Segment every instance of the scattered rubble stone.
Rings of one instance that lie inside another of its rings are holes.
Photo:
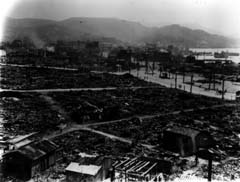
[[[123,75],[117,75],[105,73],[97,73],[86,71],[79,71],[51,69],[46,68],[28,67],[16,67],[2,66],[1,71],[1,87],[5,89],[45,89],[68,88],[85,88],[108,87],[112,87],[135,86],[150,86],[148,85],[156,86],[156,84],[149,83],[134,77],[127,73]]]

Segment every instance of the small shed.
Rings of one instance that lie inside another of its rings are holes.
[[[107,178],[111,175],[110,170],[112,167],[112,158],[109,156],[87,155],[89,154],[84,153],[80,153],[81,158],[77,162],[73,162],[69,164],[69,166],[65,169],[67,182],[83,181],[90,182],[94,182],[101,181]]]
[[[31,179],[36,174],[41,171],[45,170],[56,163],[59,150],[58,146],[52,142],[47,140],[41,140],[43,141],[33,142],[31,143],[21,147],[15,150],[12,150],[8,152],[3,155],[2,164],[3,174],[5,177],[10,176],[20,180],[24,180],[25,181]]]
[[[67,168],[65,169],[66,171],[66,181],[69,182],[85,181],[86,182],[95,182],[102,181],[102,174],[101,172],[102,166],[92,165],[82,165],[78,163],[74,162],[71,162]]]
[[[163,147],[168,150],[174,152],[178,153],[182,156],[189,156],[195,154],[198,150],[200,148],[209,148],[213,146],[215,142],[209,133],[204,131],[200,131],[195,129],[184,127],[178,126],[174,126],[170,128],[165,129],[163,133],[163,139],[162,137],[163,143]]]

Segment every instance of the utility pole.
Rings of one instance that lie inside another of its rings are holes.
[[[148,60],[146,58],[145,65],[145,74],[148,73]]]
[[[127,60],[128,58],[128,63],[129,75],[131,72],[131,55],[130,58],[128,56]]]
[[[225,80],[223,75],[222,80],[222,100],[224,100],[224,95],[225,93],[224,88]]]
[[[125,182],[127,182],[127,169],[125,169]]]
[[[182,81],[184,84],[185,80],[185,70],[183,73],[183,79]]]
[[[138,62],[137,64],[137,77],[139,77],[139,66],[140,66]]]
[[[175,74],[175,90],[177,87],[177,71]]]
[[[215,72],[213,74],[213,90],[215,90],[216,79]]]
[[[213,74],[209,73],[209,91],[211,88],[212,75]]]
[[[212,170],[212,158],[210,155],[210,158],[208,160],[208,182],[211,182]]]
[[[192,73],[191,78],[190,89],[190,93],[192,93],[192,89],[193,81],[193,75]]]
[[[153,61],[152,74],[153,75],[154,74],[155,66],[155,58]]]

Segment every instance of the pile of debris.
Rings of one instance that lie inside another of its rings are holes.
[[[240,179],[240,170],[239,172],[240,164],[240,160],[239,158],[229,159],[231,160],[222,161],[221,163],[213,165],[212,170],[212,177],[214,180],[227,181],[231,181],[236,179]],[[203,177],[201,176],[207,177],[207,174],[208,168],[207,164],[204,164],[200,166],[194,175]]]
[[[2,110],[2,114],[3,125],[5,130],[12,134],[25,134],[31,132],[37,131],[41,131],[45,132],[47,130],[56,130],[58,125],[61,123],[67,122],[61,117],[57,111],[52,110],[49,104],[39,97],[39,94],[31,93],[17,93],[19,94],[11,93],[12,94],[6,93],[1,93],[1,97],[0,99]]]
[[[79,153],[82,152],[92,154],[106,155],[119,156],[134,155],[141,152],[142,150],[141,148],[132,146],[132,145],[113,140],[110,139],[100,135],[97,135],[88,131],[76,131],[69,133],[58,137],[53,140],[55,142],[63,148],[64,158],[64,162],[68,163],[72,161],[77,161],[79,157]]]
[[[45,89],[68,88],[90,88],[103,87],[107,87],[144,86],[154,85],[134,77],[129,74],[121,75],[117,75],[105,73],[84,72],[77,70],[69,70],[49,68],[33,67],[21,67],[1,66],[1,87],[5,89]]]
[[[217,104],[222,103],[222,101],[216,99],[199,96],[191,95],[184,92],[180,92],[173,89],[163,88],[145,88],[134,90],[130,89],[126,90],[116,90],[90,91],[55,93],[50,94],[69,114],[75,122],[82,123],[105,121],[114,120],[118,119],[125,118],[137,115],[142,115],[161,114],[168,113],[176,111],[183,111],[186,109],[197,109],[203,107],[208,107]]]

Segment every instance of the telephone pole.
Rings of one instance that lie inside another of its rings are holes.
[[[175,74],[175,90],[177,87],[177,71]]]
[[[190,89],[190,93],[192,93],[192,89],[193,81],[193,75],[192,73],[191,78]]]
[[[215,71],[213,74],[213,90],[215,90],[216,78]]]
[[[212,73],[209,73],[209,91],[211,89],[211,85],[212,77]]]
[[[224,86],[225,82],[224,76],[223,75],[222,82],[222,100],[224,100],[224,96],[225,92],[224,88],[225,84]]]
[[[183,80],[182,81],[184,85],[185,79],[185,70],[183,73]]]

